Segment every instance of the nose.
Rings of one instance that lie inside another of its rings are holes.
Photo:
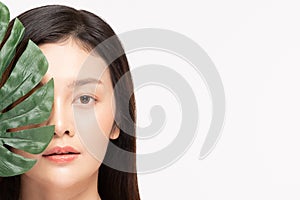
[[[48,123],[49,124],[55,125],[55,128],[54,137],[62,137],[65,135],[69,135],[67,136],[73,137],[75,132],[73,127],[74,127],[71,119],[72,115],[72,110],[66,105],[64,105],[64,101],[63,103],[61,96],[60,98],[59,96],[54,98],[54,102],[52,112],[49,118]]]

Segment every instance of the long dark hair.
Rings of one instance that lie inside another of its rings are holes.
[[[118,138],[110,141],[104,160],[119,159],[125,160],[124,164],[129,165],[125,168],[130,169],[130,173],[116,170],[102,163],[99,169],[98,182],[98,191],[102,200],[140,200],[138,188],[136,170],[135,156],[131,157],[122,158],[113,150],[112,145],[115,145],[121,149],[135,153],[136,151],[135,126],[132,122],[136,122],[135,109],[135,101],[131,76],[128,76],[129,66],[127,59],[119,39],[116,36],[115,39],[110,41],[106,47],[96,50],[99,55],[107,62],[110,63],[109,68],[112,83],[114,87],[119,79],[127,72],[125,84],[121,86],[123,89],[115,91],[116,109],[116,117],[119,117],[119,121],[125,129],[133,131],[129,135],[120,129],[120,134]],[[79,41],[83,48],[90,50],[94,49],[98,44],[115,35],[114,31],[107,23],[97,16],[87,11],[74,9],[66,6],[56,5],[51,5],[32,9],[22,14],[17,17],[23,24],[26,28],[24,37],[18,49],[15,60],[21,55],[30,39],[38,45],[48,43],[55,43],[67,39],[71,37]],[[20,176],[15,176],[0,179],[0,199],[10,200],[17,200],[20,194]],[[122,110],[129,108],[130,120],[128,120]],[[130,95],[129,102],[122,102],[124,94]],[[12,28],[14,20],[9,23],[8,34]],[[113,57],[118,57],[111,63],[110,59]],[[4,41],[9,37],[7,33]]]

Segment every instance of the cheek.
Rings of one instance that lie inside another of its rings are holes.
[[[114,121],[114,109],[111,104],[112,103],[107,103],[98,108],[95,109],[96,114],[95,115],[98,128],[99,129],[100,129],[103,134],[108,138],[109,138],[112,128]]]
[[[114,120],[113,112],[112,108],[111,103],[99,103],[99,105],[95,106],[94,109],[82,109],[74,107],[74,117],[76,129],[76,133],[80,139],[82,144],[91,155],[99,161],[102,162],[106,152],[109,140],[109,137]]]

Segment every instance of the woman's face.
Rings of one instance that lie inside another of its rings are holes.
[[[48,60],[49,66],[48,70],[42,82],[45,83],[52,78],[54,78],[54,103],[52,113],[46,124],[49,125],[55,125],[55,132],[52,140],[44,152],[38,155],[32,155],[15,149],[16,153],[20,154],[26,157],[37,159],[37,163],[31,170],[24,174],[22,178],[51,187],[59,186],[60,188],[69,187],[80,182],[85,183],[98,176],[98,169],[105,154],[108,144],[109,138],[117,138],[119,133],[117,129],[112,130],[115,110],[112,84],[107,66],[101,57],[95,55],[91,56],[88,52],[81,47],[79,42],[69,38],[68,40],[58,43],[52,43],[40,45],[42,51]],[[89,136],[90,140],[81,140],[85,135]],[[88,144],[94,141],[98,144]]]

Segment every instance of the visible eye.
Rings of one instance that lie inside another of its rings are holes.
[[[92,98],[92,97],[85,95],[79,97],[81,103],[84,104],[88,104]]]
[[[96,102],[96,99],[94,97],[87,95],[83,95],[79,97],[75,100],[76,105],[77,104],[91,104]]]

